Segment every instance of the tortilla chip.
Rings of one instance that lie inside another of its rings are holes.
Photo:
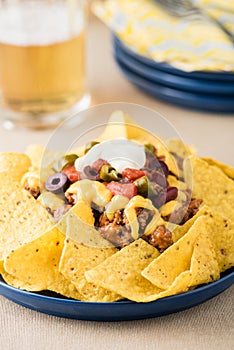
[[[228,165],[211,158],[207,158],[203,157],[205,158],[200,158],[205,161],[210,165],[213,165],[218,167],[220,169],[230,178],[234,180],[234,167],[228,166]]]
[[[20,181],[16,178],[15,178],[13,174],[6,172],[0,172],[0,196],[4,195],[2,194],[4,193],[13,192],[21,187]],[[0,197],[0,204],[1,206],[2,201]]]
[[[81,294],[81,300],[103,302],[119,300],[120,296],[115,293],[112,293],[103,288],[97,286],[87,282],[84,276],[85,272],[101,263],[108,257],[119,251],[115,247],[101,237],[94,227],[94,219],[91,208],[86,202],[79,201],[69,212],[59,225],[59,229],[65,230],[67,236],[60,261],[59,270],[64,276],[74,284]],[[67,224],[63,224],[65,220]]]
[[[45,147],[41,145],[38,145],[32,144],[28,146],[27,146],[26,150],[26,154],[28,155],[31,160],[32,166],[37,168],[39,169],[41,165],[41,161],[43,157],[43,155],[45,151]]]
[[[14,287],[22,290],[31,291],[36,291],[40,290],[40,287],[36,286],[37,285],[32,285],[28,283],[18,279],[13,276],[9,274],[3,269],[2,274],[1,272],[2,277],[6,283]]]
[[[178,241],[168,248],[156,259],[147,266],[141,274],[146,278],[152,283],[159,288],[164,289],[168,289],[172,284],[176,278],[183,272],[190,269],[190,265],[191,259],[193,253],[194,245],[200,233],[200,230],[206,219],[206,218],[202,216],[197,218],[197,219],[186,234]]]
[[[3,272],[4,274],[4,262],[2,259],[0,262],[0,276]]]
[[[201,205],[197,213],[190,219],[187,221],[182,225],[177,225],[173,231],[172,232],[172,238],[174,243],[178,241],[181,237],[183,237],[185,233],[187,233],[190,228],[194,223],[197,219],[199,217],[203,215],[207,215],[212,212],[211,211],[209,207],[205,205]]]
[[[115,110],[111,115],[108,121],[108,123],[104,131],[97,140],[100,142],[113,139],[120,137],[128,138],[128,133],[126,125],[126,123],[134,123],[132,119],[126,114],[119,110]]]
[[[167,144],[169,151],[174,153],[183,159],[184,159],[189,155],[193,154],[196,152],[194,148],[183,143],[183,141],[179,139],[169,139],[167,142]]]
[[[59,271],[70,281],[74,284],[81,294],[81,300],[93,301],[100,302],[106,302],[118,300],[121,298],[117,293],[112,293],[103,288],[97,286],[92,284],[88,283],[84,276],[85,272],[101,263],[108,257],[114,254],[118,250],[115,248],[94,248],[83,245],[75,242],[67,238],[62,255],[59,266]]]
[[[0,153],[0,172],[5,172],[11,174],[10,176],[14,178],[16,181],[20,181],[21,178],[31,165],[31,163],[30,159],[26,154],[20,153],[6,152],[2,152],[4,153]]]
[[[8,193],[7,191],[0,197],[0,210],[2,206],[0,213],[0,260],[3,260],[11,251],[16,249],[22,245],[33,240],[49,229],[52,225],[48,213],[45,208],[26,191],[22,189],[18,189],[12,192],[10,188]]]
[[[58,267],[64,243],[64,235],[55,227],[54,227],[33,241],[30,242],[11,252],[6,258],[4,262],[4,267],[7,272],[18,280],[23,281],[35,287],[34,290],[50,290],[72,298],[80,299],[80,295],[74,286],[58,271]]]
[[[178,276],[176,278],[172,284],[168,289],[164,290],[159,293],[148,296],[143,296],[141,302],[149,302],[157,300],[166,297],[186,292],[189,290],[189,286],[191,281],[191,273],[189,270],[183,272]]]
[[[191,264],[190,268],[191,276],[190,286],[198,286],[196,285],[212,282],[220,278],[219,267],[216,257],[215,249],[214,248],[209,237],[208,233],[204,230],[195,243],[193,254],[191,260]]]
[[[193,193],[194,197],[203,199],[203,203],[215,210],[226,218],[234,221],[234,212],[233,208],[234,198],[234,181],[227,177],[218,167],[209,165],[208,163],[203,160],[192,155],[185,164],[185,174],[186,178],[191,178],[192,175],[193,183]],[[192,173],[186,169],[188,164],[192,164]]]
[[[207,220],[204,229],[208,232],[212,245],[214,248],[219,268],[219,272],[222,272],[234,266],[234,222],[223,218],[219,213],[213,211],[207,215]]]
[[[88,281],[111,291],[119,294],[128,299],[139,302],[148,296],[161,292],[162,290],[153,285],[141,275],[141,271],[153,260],[159,255],[158,250],[141,239],[139,239],[127,246],[108,258],[96,267],[86,272],[85,275]]]

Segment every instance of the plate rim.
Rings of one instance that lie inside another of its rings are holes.
[[[234,283],[234,266],[223,273],[226,274],[219,279],[215,281],[201,286],[189,291],[173,295],[158,299],[154,301],[148,302],[147,303],[141,302],[140,303],[129,300],[123,300],[112,302],[95,302],[83,301],[72,299],[60,297],[53,297],[45,295],[39,294],[39,292],[33,292],[19,289],[10,285],[6,283],[0,275],[0,295],[3,295],[1,291],[2,288],[25,296],[29,296],[36,299],[42,299],[46,301],[52,300],[61,303],[66,303],[88,305],[117,305],[128,304],[132,305],[145,304],[151,304],[163,300],[168,299],[172,300],[173,299],[179,299],[185,296],[192,296],[195,294],[201,293],[205,291],[213,288],[220,284],[224,283],[228,280],[233,278],[233,281],[230,286]],[[227,271],[231,270],[231,272]]]
[[[214,94],[215,95],[219,95],[232,96],[234,99],[234,76],[233,81],[227,82],[222,81],[218,82],[214,82],[213,80],[196,79],[189,76],[181,76],[159,70],[157,68],[149,66],[144,63],[139,61],[132,56],[127,54],[118,44],[114,44],[114,57],[124,64],[131,70],[135,73],[140,75],[153,83],[160,84],[173,89],[180,89],[185,92],[202,93],[206,95]],[[229,84],[232,90],[233,91],[229,91]],[[162,79],[165,75],[166,80]],[[150,77],[150,72],[152,74]],[[207,89],[209,91],[207,94]]]
[[[143,62],[157,68],[159,70],[170,72],[173,74],[181,76],[186,76],[190,75],[192,77],[202,79],[213,80],[220,79],[220,81],[234,80],[234,72],[216,71],[189,71],[189,72],[178,68],[166,62],[158,62],[146,56],[140,54],[136,52],[132,49],[119,38],[116,34],[112,32],[112,39],[114,43],[117,42],[123,49],[125,51],[134,57],[134,58]]]
[[[222,95],[217,96],[200,94],[198,92],[184,91],[170,87],[157,83],[150,81],[132,71],[122,63],[116,59],[117,64],[122,72],[130,82],[145,93],[145,94],[150,95],[163,101],[166,101],[171,104],[191,109],[200,110],[207,112],[233,114],[234,108],[234,100],[233,96],[220,96]],[[164,90],[164,93],[161,91]]]

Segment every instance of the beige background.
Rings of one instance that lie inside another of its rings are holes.
[[[192,349],[207,350],[228,350],[234,347],[234,286],[222,294],[203,304],[186,311],[171,315],[148,320],[110,323],[81,321],[58,318],[38,313],[17,305],[0,296],[0,349],[8,350],[17,349],[33,350],[56,349],[103,350],[116,349],[153,349],[188,350]],[[234,166],[234,115],[212,114],[184,109],[164,103],[143,94],[126,81],[116,66],[112,57],[111,37],[109,31],[97,20],[92,19],[89,25],[87,54],[88,66],[88,79],[89,89],[92,95],[92,104],[97,104],[105,102],[120,101],[133,102],[153,108],[167,118],[175,127],[185,142],[195,145],[200,155],[211,156]],[[46,143],[52,131],[36,132],[21,130],[8,132],[0,128],[0,151],[23,151],[28,143]]]

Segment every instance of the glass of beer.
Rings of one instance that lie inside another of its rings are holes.
[[[90,96],[87,91],[85,65],[85,14],[86,0],[0,0],[0,90],[1,102],[0,111],[5,127],[10,128],[18,125],[35,128],[43,128],[56,126],[64,119],[89,106],[90,102]]]

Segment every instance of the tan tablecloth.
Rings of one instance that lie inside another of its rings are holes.
[[[54,317],[35,312],[15,304],[0,296],[0,349],[5,350],[22,349],[26,350],[65,349],[90,350],[143,349],[188,350],[192,349],[205,350],[229,350],[234,348],[234,286],[222,294],[203,304],[180,313],[153,319],[138,321],[107,323],[71,320]],[[215,115],[183,109],[156,100],[143,94],[124,79],[113,61],[110,34],[103,25],[96,20],[92,20],[89,27],[88,48],[88,79],[93,104],[116,101],[124,101],[133,102],[153,108],[162,114],[171,122],[181,135],[185,142],[195,145],[201,155],[215,157],[234,166],[234,115]],[[23,151],[26,145],[30,143],[46,143],[52,131],[38,132],[31,132],[22,130],[8,132],[0,128],[0,151]]]

